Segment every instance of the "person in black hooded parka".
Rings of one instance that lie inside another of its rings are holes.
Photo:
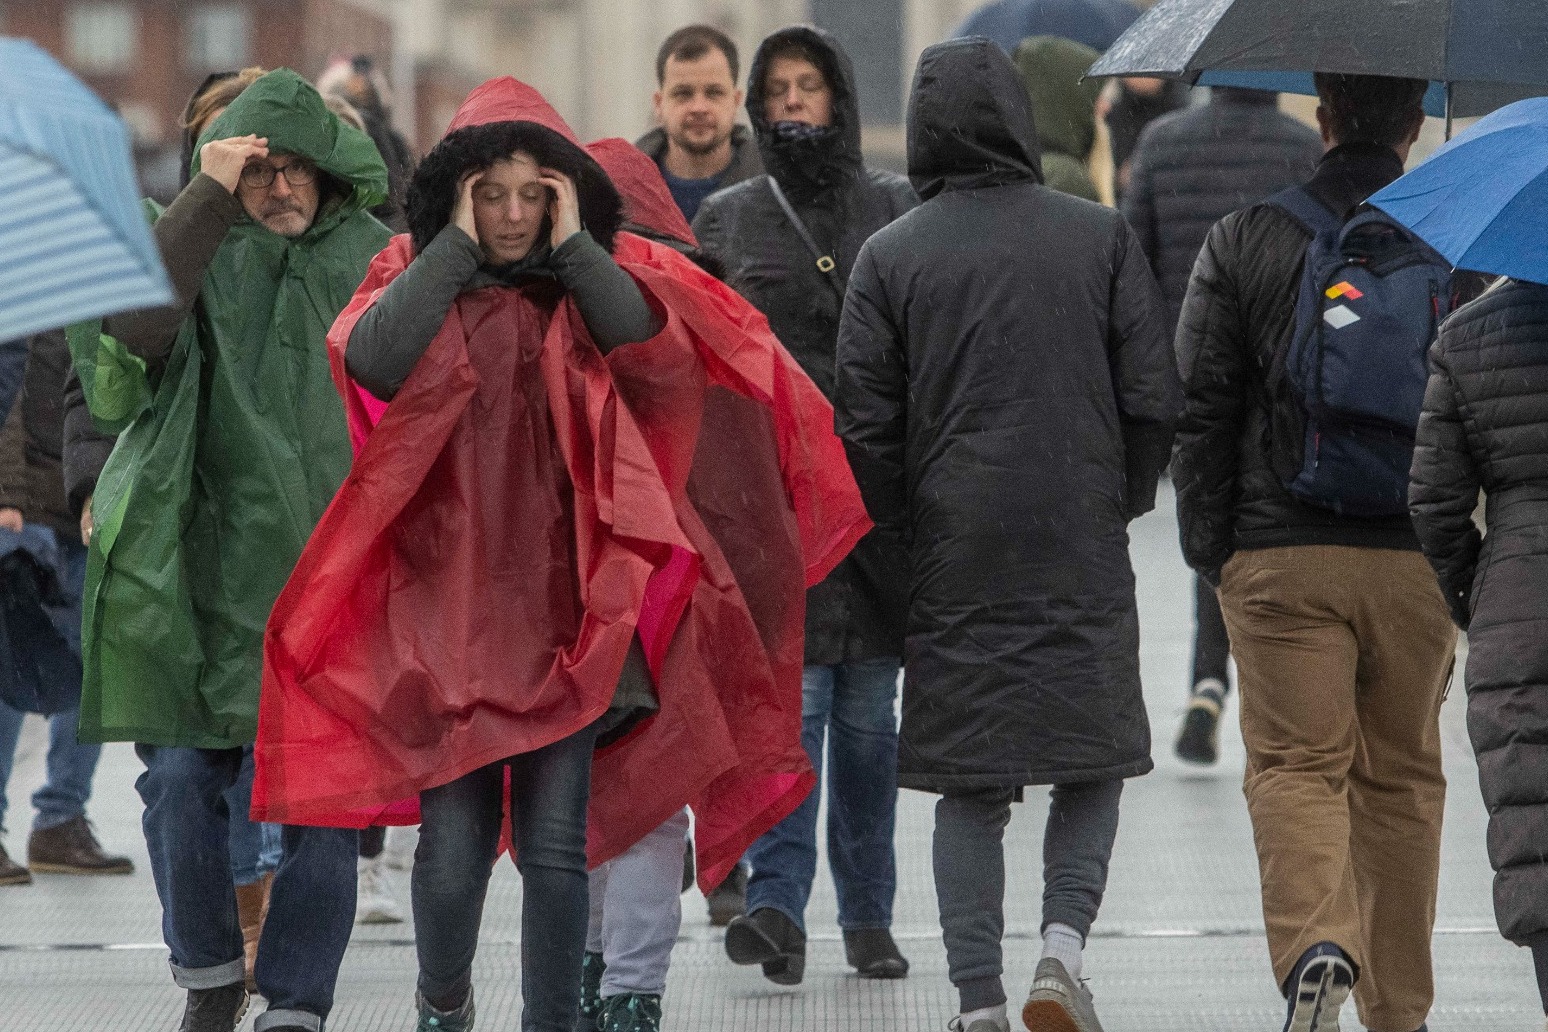
[[[1548,285],[1508,281],[1456,313],[1444,326],[1431,354],[1431,373],[1411,471],[1409,501],[1415,529],[1457,623],[1469,636],[1466,676],[1469,733],[1477,756],[1482,793],[1489,811],[1488,852],[1495,871],[1494,900],[1499,930],[1509,941],[1532,948],[1544,1010],[1548,1007],[1548,662],[1548,391]],[[1482,536],[1472,520],[1481,488],[1487,494],[1486,531]]]
[[[1128,553],[1127,522],[1150,509],[1183,403],[1159,290],[1134,235],[1116,212],[1044,187],[1033,115],[1011,61],[986,39],[942,43],[925,52],[916,75],[908,122],[908,169],[924,205],[871,238],[855,263],[839,338],[835,412],[872,519],[910,541],[911,568],[899,783],[939,793],[934,840],[935,875],[951,977],[962,999],[958,1026],[970,1032],[1007,1030],[1002,972],[1003,830],[1024,785],[1054,785],[1045,845],[1044,950],[1027,1008],[1029,1027],[1098,1026],[1081,979],[1081,951],[1104,890],[1123,780],[1151,770],[1149,729],[1141,694],[1135,585]]]
[[[798,26],[777,31],[760,45],[749,74],[747,109],[768,173],[713,194],[701,207],[693,226],[704,253],[724,267],[726,281],[767,316],[777,337],[826,396],[833,398],[835,348],[844,282],[865,239],[918,203],[907,179],[867,168],[862,163],[859,109],[853,65],[835,40],[820,30]],[[802,742],[820,779],[827,738],[829,815],[828,844],[848,962],[866,977],[902,977],[908,969],[889,932],[896,884],[894,845],[897,735],[895,705],[903,635],[902,552],[896,541],[873,531],[807,598]],[[766,976],[779,984],[798,984],[805,964],[804,914],[816,873],[819,794],[814,792],[797,811],[752,845],[745,916],[730,923],[726,951],[737,964],[761,963]]]

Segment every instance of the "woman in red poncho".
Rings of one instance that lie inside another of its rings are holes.
[[[359,449],[354,470],[309,545],[269,624],[254,813],[268,819],[342,825],[423,821],[413,881],[422,1030],[472,1027],[471,967],[485,891],[505,818],[524,884],[523,975],[526,1032],[569,1032],[575,1020],[587,918],[586,866],[616,857],[687,804],[697,813],[700,884],[716,885],[752,839],[797,807],[814,780],[799,743],[801,588],[822,578],[869,527],[824,401],[745,302],[672,250],[622,232],[618,192],[549,106],[532,89],[505,78],[476,90],[416,175],[407,208],[411,231],[384,251],[329,338]],[[777,462],[741,462],[734,439],[701,448],[707,399],[722,387],[758,404],[777,443]],[[786,557],[772,577],[759,571],[758,554]],[[752,505],[760,521],[756,538],[736,512]]]

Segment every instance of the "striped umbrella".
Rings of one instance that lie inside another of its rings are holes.
[[[31,41],[0,37],[0,339],[11,339],[124,310],[171,303],[172,290],[136,192],[128,129],[92,92]]]

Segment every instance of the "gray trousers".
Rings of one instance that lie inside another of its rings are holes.
[[[590,916],[587,951],[602,954],[605,965],[601,993],[604,999],[625,993],[663,994],[672,954],[680,930],[682,914],[680,896],[689,815],[686,809],[668,819],[623,854],[590,873]]]
[[[1008,788],[944,795],[937,804],[933,844],[934,875],[951,982],[958,988],[963,1013],[1004,1003],[1007,999],[1002,985],[1005,877],[1003,839],[1016,791]],[[1059,922],[1087,935],[1102,902],[1117,830],[1122,780],[1054,785],[1044,842],[1044,880],[1042,927]]]

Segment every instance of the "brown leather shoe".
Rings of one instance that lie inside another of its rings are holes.
[[[28,843],[28,865],[33,873],[54,873],[88,875],[107,874],[132,874],[135,868],[128,857],[107,855],[102,850],[86,818],[82,815],[55,827],[32,831]]]
[[[267,915],[274,873],[270,872],[263,875],[256,883],[235,886],[240,926],[244,944],[244,967],[248,992],[256,992],[255,970],[256,956],[264,922]]]
[[[26,867],[21,866],[10,859],[3,846],[0,846],[0,886],[29,884],[32,880],[31,874]]]

